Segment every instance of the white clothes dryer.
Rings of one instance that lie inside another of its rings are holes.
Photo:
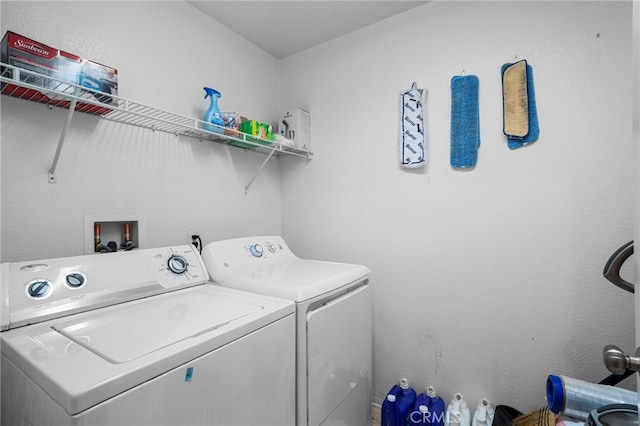
[[[370,271],[367,266],[314,260],[301,259],[294,255],[280,236],[263,236],[233,239],[213,242],[203,248],[202,257],[213,281],[223,286],[295,301],[297,314],[296,337],[296,425],[341,425],[354,426],[371,424],[371,361],[372,301],[369,280]]]
[[[0,268],[1,325],[1,424],[6,425],[171,425],[292,425],[295,421],[295,354],[293,348],[295,333],[295,305],[290,301],[212,285],[200,256],[193,246],[172,247],[2,264]]]

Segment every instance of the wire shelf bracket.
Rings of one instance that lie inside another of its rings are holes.
[[[72,99],[70,104],[68,113],[59,140],[58,144],[51,167],[48,172],[48,182],[54,184],[52,183],[57,183],[57,179],[55,173],[57,165],[68,130],[77,104],[77,99]]]

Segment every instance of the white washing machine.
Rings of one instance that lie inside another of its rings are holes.
[[[192,246],[173,247],[2,264],[0,268],[1,325],[1,424],[8,425],[172,425],[291,425],[295,423],[295,305],[291,301],[244,292],[212,285],[200,256]]]
[[[295,301],[297,314],[296,341],[297,382],[296,399],[296,425],[339,425],[354,426],[371,424],[371,359],[372,301],[368,267],[358,265],[301,259],[294,255],[280,236],[264,236],[243,238],[213,242],[203,248],[202,257],[213,281],[224,286]]]

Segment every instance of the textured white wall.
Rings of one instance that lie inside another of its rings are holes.
[[[632,237],[635,161],[631,139],[631,2],[434,2],[340,39],[279,62],[185,4],[169,2],[1,2],[1,31],[11,30],[118,68],[121,96],[196,117],[203,113],[202,85],[209,84],[222,90],[221,106],[273,122],[280,107],[302,106],[311,111],[314,160],[280,159],[285,166],[282,182],[276,162],[269,164],[246,197],[242,189],[264,157],[234,149],[103,122],[79,113],[75,118],[58,167],[58,184],[45,182],[66,111],[48,109],[36,104],[2,97],[1,260],[10,261],[82,253],[84,214],[133,213],[146,215],[149,246],[183,243],[187,228],[201,228],[205,240],[281,231],[299,255],[368,264],[375,287],[374,384],[378,399],[400,376],[408,376],[419,389],[433,383],[447,400],[455,390],[464,393],[472,408],[482,396],[524,411],[544,405],[544,384],[547,374],[556,373],[596,381],[607,375],[600,358],[603,345],[614,342],[633,353],[633,298],[601,278],[603,264],[615,248]],[[520,151],[508,151],[501,131],[500,66],[518,56],[533,65],[541,130],[540,141]],[[455,172],[448,165],[450,77],[463,72],[480,77],[481,146],[478,165],[473,171]],[[397,95],[414,81],[428,89],[429,163],[425,171],[401,171],[397,157]],[[95,16],[112,21],[99,30]]]
[[[377,399],[404,375],[421,390],[432,383],[448,402],[454,392],[461,391],[473,410],[481,397],[526,411],[545,406],[545,382],[548,374],[561,374],[596,382],[608,375],[600,357],[604,344],[615,343],[634,353],[634,298],[603,279],[601,270],[612,251],[633,237],[633,179],[637,165],[631,135],[631,2],[445,2],[435,1],[282,61],[282,107],[301,106],[311,111],[313,161],[304,163],[286,160],[283,172],[283,235],[300,256],[368,264],[375,289],[374,384]],[[502,133],[500,65],[526,58],[533,68],[541,133],[536,144],[511,152]],[[479,76],[481,145],[476,169],[457,172],[449,167],[450,78],[463,72]],[[428,166],[421,171],[401,171],[397,151],[397,94],[415,82],[430,91],[427,96]]]
[[[2,96],[2,262],[83,254],[83,222],[85,214],[143,215],[143,244],[153,247],[187,243],[187,229],[195,228],[205,241],[247,235],[280,232],[280,173],[277,160],[273,158],[245,196],[243,187],[252,177],[264,159],[262,155],[216,144],[102,121],[87,114],[75,114],[57,168],[57,184],[47,184],[47,175],[67,112],[57,108],[50,111],[43,105]],[[272,57],[184,2],[4,2],[0,3],[2,35],[8,30],[119,69],[119,96],[199,119],[208,106],[202,86],[214,87],[223,93],[218,105],[224,110],[241,112],[245,116],[273,123],[277,117],[279,101],[279,62]]]

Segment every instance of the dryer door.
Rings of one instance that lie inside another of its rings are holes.
[[[371,408],[369,395],[365,400],[354,391],[362,381],[366,381],[366,387],[370,387],[372,316],[371,290],[369,285],[365,285],[334,300],[307,314],[307,337],[308,413],[309,425],[320,425],[339,405],[348,406],[353,402],[353,408],[345,411],[362,413],[363,425],[370,416]]]

